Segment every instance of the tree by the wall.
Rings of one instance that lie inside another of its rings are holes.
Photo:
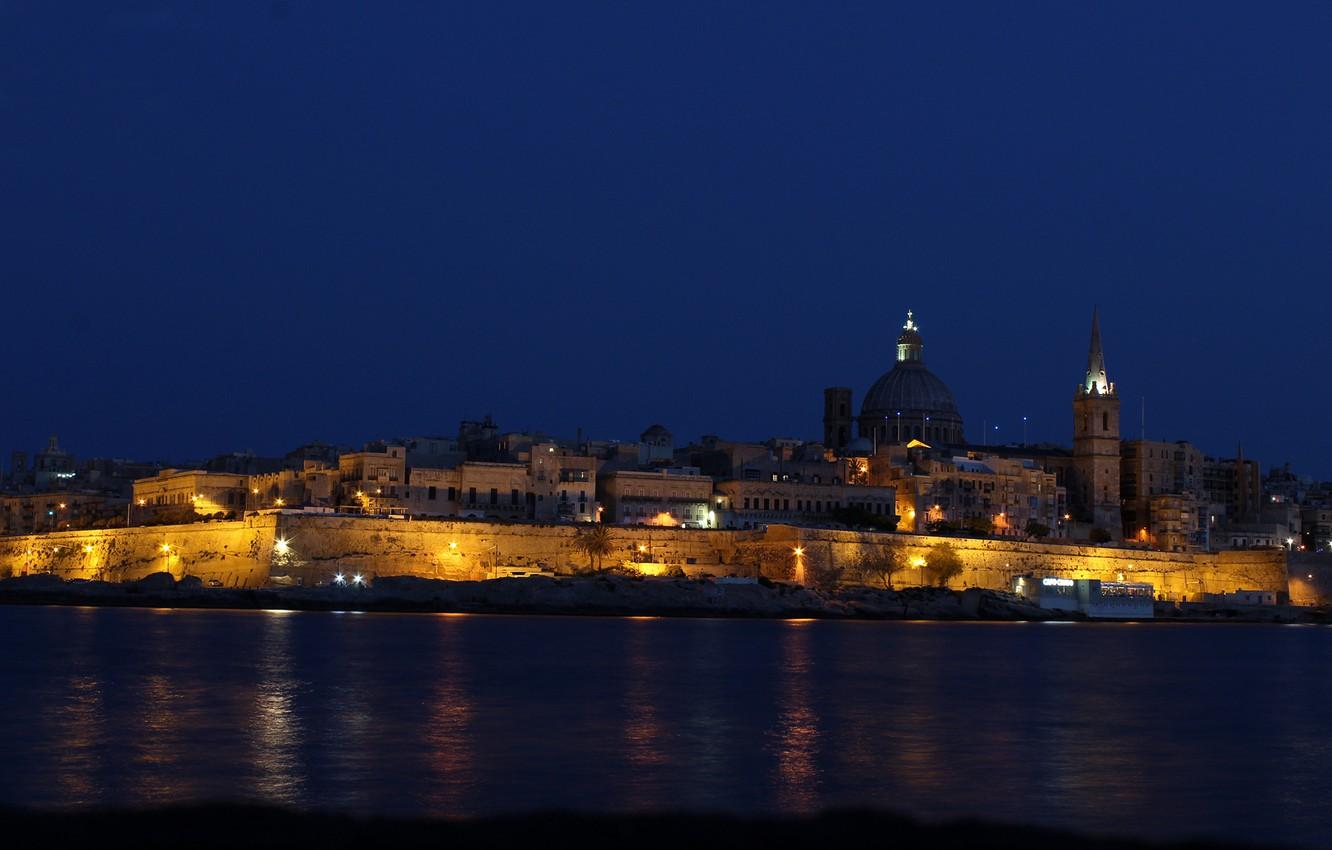
[[[960,556],[951,544],[944,543],[933,547],[926,558],[926,562],[931,576],[936,584],[940,587],[946,587],[949,581],[963,572],[963,564]]]
[[[588,556],[590,570],[599,571],[603,568],[604,557],[613,550],[613,540],[609,527],[596,523],[580,529],[575,536],[573,543],[574,548]]]
[[[906,571],[911,564],[904,549],[900,547],[883,545],[866,548],[861,553],[855,564],[854,573],[864,583],[886,589],[893,589],[895,576]]]
[[[1042,540],[1050,536],[1051,530],[1049,526],[1034,520],[1028,522],[1025,528],[1025,532],[1027,536],[1038,540]]]

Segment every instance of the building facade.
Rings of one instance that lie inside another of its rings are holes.
[[[825,525],[838,523],[841,512],[851,510],[878,518],[887,530],[896,527],[896,491],[894,487],[862,486],[843,484],[819,484],[789,481],[729,480],[715,484],[713,511],[717,517],[715,527],[740,529],[757,528],[773,523],[800,525]]]
[[[598,496],[604,511],[602,521],[618,524],[703,527],[715,527],[716,518],[713,503],[713,479],[691,468],[648,471],[619,470],[599,476],[597,480]]]

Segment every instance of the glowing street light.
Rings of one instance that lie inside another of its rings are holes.
[[[334,583],[337,585],[342,586],[346,584],[346,579],[345,574],[339,573],[334,575]]]
[[[364,578],[359,574],[355,574],[352,579],[353,585],[359,586],[364,583]]]
[[[274,550],[277,555],[287,555],[290,551],[289,541],[284,538],[276,538],[274,545]]]

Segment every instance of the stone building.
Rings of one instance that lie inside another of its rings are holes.
[[[1074,425],[1073,460],[1068,488],[1073,517],[1078,521],[1088,523],[1117,539],[1122,538],[1123,524],[1120,495],[1120,401],[1114,384],[1108,380],[1101,340],[1098,312],[1094,311],[1087,369],[1083,380],[1079,385],[1073,401]]]
[[[341,454],[338,461],[340,483],[339,506],[348,510],[374,514],[386,514],[402,511],[405,502],[407,482],[406,447],[388,444],[381,448]]]
[[[301,469],[285,469],[280,471],[249,476],[250,495],[247,507],[251,510],[275,508],[315,507],[329,509],[337,509],[339,502],[342,469],[334,465],[319,460],[305,460]]]
[[[715,528],[755,529],[771,523],[799,525],[825,525],[838,523],[838,512],[847,509],[858,510],[882,520],[885,528],[892,529],[896,524],[896,490],[892,487],[861,486],[846,484],[819,484],[799,481],[727,480],[715,484],[714,496]]]
[[[896,487],[900,531],[923,533],[942,525],[960,529],[987,529],[998,536],[1023,537],[1032,523],[1047,526],[1050,537],[1063,537],[1067,498],[1065,488],[1057,484],[1056,477],[1031,459],[1011,458],[974,451],[959,455],[923,447],[894,451],[889,463],[875,463],[872,474],[874,481]]]
[[[1209,511],[1202,487],[1204,456],[1201,451],[1186,441],[1169,442],[1133,440],[1122,442],[1120,471],[1124,537],[1168,551],[1183,551],[1187,549],[1205,549],[1208,544]]]
[[[209,516],[244,513],[249,503],[249,477],[241,474],[209,472],[202,470],[165,469],[153,477],[135,480],[133,490],[133,513],[135,518],[180,513],[169,509],[189,507],[194,515]]]
[[[596,487],[598,459],[574,453],[552,442],[533,444],[528,459],[528,491],[534,494],[532,518],[539,520],[586,522],[594,521],[597,517]]]
[[[116,495],[96,491],[63,490],[52,492],[0,495],[0,533],[12,535],[122,525],[126,522],[128,500]]]
[[[902,444],[916,438],[932,445],[961,445],[965,443],[962,417],[948,387],[925,366],[923,358],[923,340],[912,312],[908,311],[907,318],[897,342],[895,365],[872,384],[863,401],[859,418],[859,434],[874,445],[892,443]],[[825,391],[825,405],[829,391]]]
[[[1302,508],[1301,514],[1302,540],[1305,550],[1309,552],[1325,552],[1332,551],[1332,507],[1325,505],[1316,505]]]
[[[653,471],[616,470],[597,477],[597,493],[603,509],[602,522],[621,524],[637,524],[670,526],[715,527],[716,517],[712,506],[713,494],[713,479],[691,468],[667,468]]]
[[[843,387],[832,387],[824,390],[824,413],[823,420],[824,430],[823,445],[835,452],[842,452],[852,440],[853,408],[852,388]]]

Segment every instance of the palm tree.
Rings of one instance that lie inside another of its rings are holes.
[[[573,541],[573,546],[578,550],[586,554],[589,558],[589,568],[597,571],[601,569],[603,558],[613,550],[613,542],[610,530],[607,526],[597,523],[578,530]]]

